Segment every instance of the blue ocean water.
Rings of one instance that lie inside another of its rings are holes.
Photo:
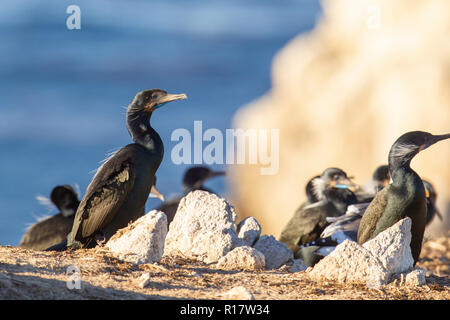
[[[131,142],[125,126],[125,108],[139,90],[158,87],[176,93],[187,93],[190,99],[166,105],[152,116],[152,125],[159,133],[165,145],[165,157],[158,171],[158,188],[166,197],[181,192],[181,178],[187,166],[173,164],[170,160],[170,150],[176,143],[170,140],[171,131],[178,127],[193,130],[193,120],[202,120],[204,129],[213,128],[224,130],[231,127],[232,116],[239,107],[264,94],[270,87],[270,69],[273,55],[297,34],[312,29],[322,10],[317,0],[189,0],[138,0],[116,1],[109,0],[45,1],[1,0],[0,5],[0,173],[0,245],[17,245],[28,223],[34,222],[36,217],[53,213],[38,203],[34,197],[40,194],[48,197],[53,187],[59,184],[77,184],[82,194],[93,177],[93,172],[107,153]],[[67,6],[77,4],[81,11],[81,30],[68,30],[66,26]],[[218,178],[208,182],[207,186],[219,193],[226,193],[226,180]],[[147,202],[147,210],[159,204],[159,200],[151,199]]]

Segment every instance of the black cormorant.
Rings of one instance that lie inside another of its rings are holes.
[[[162,140],[158,134],[150,125],[150,119],[154,110],[169,102],[187,98],[186,94],[171,94],[159,89],[151,89],[139,92],[129,104],[126,114],[127,128],[134,142],[122,148],[106,161],[99,169],[89,185],[76,213],[72,229],[67,238],[67,246],[75,249],[81,247],[92,247],[96,245],[96,239],[108,240],[117,230],[124,227],[144,214],[146,200],[154,183],[155,173],[163,158],[164,149]]]
[[[414,131],[406,133],[399,137],[391,147],[388,158],[389,172],[392,181],[389,185],[379,192],[366,210],[361,220],[358,231],[357,240],[361,244],[373,238],[400,220],[406,217],[410,217],[412,221],[411,232],[411,241],[410,245],[415,264],[419,259],[426,222],[426,214],[427,210],[425,189],[421,179],[410,167],[410,163],[414,156],[421,151],[439,141],[450,138],[450,134],[442,135],[433,135],[429,133],[420,131]]]
[[[426,198],[427,202],[427,212],[426,225],[428,226],[433,220],[435,215],[437,215],[442,222],[443,218],[436,206],[437,194],[434,187],[429,181],[422,179],[425,189]]]
[[[336,168],[328,168],[323,172],[319,178],[312,179],[313,193],[319,201],[309,205],[300,207],[286,225],[280,235],[279,240],[287,245],[295,254],[299,248],[299,246],[315,240],[319,237],[324,228],[328,225],[326,218],[344,214],[348,205],[357,202],[356,196],[350,189],[354,190],[357,186],[348,178],[346,173],[340,169]]]
[[[56,186],[52,191],[50,197],[51,202],[61,211],[55,215],[44,219],[29,227],[19,243],[19,247],[36,250],[44,250],[49,247],[57,244],[65,240],[69,232],[71,231],[76,211],[79,204],[78,196],[71,186],[67,185],[60,186]]]
[[[207,191],[211,193],[215,193],[202,185],[209,179],[218,176],[227,174],[225,171],[211,171],[208,167],[202,166],[195,166],[188,169],[185,173],[183,179],[183,191],[185,196],[190,192],[196,190],[200,190]],[[155,209],[163,212],[167,215],[168,224],[171,223],[176,213],[181,197],[177,197],[164,203]]]
[[[345,240],[357,241],[357,234],[362,216],[370,203],[359,203],[357,204],[349,205],[345,214],[337,217],[327,217],[327,221],[330,223],[323,231],[319,239],[305,245],[306,248],[312,246],[317,249],[314,253],[320,257],[327,255],[339,244]],[[436,213],[442,221],[442,217],[435,206],[436,196],[433,186],[429,182],[422,180],[424,184],[427,204],[427,226],[431,221]],[[312,251],[311,247],[308,250],[308,251]]]

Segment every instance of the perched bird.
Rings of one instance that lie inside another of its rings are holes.
[[[326,218],[344,214],[348,205],[357,202],[356,196],[351,190],[355,190],[356,185],[348,178],[346,173],[340,169],[336,168],[328,168],[323,172],[319,178],[312,179],[313,193],[319,201],[309,205],[301,207],[296,211],[294,215],[286,225],[280,235],[279,240],[284,243],[295,253],[299,248],[299,246],[318,239],[322,231],[328,224]]]
[[[183,179],[183,191],[185,196],[190,192],[196,190],[200,190],[207,191],[211,193],[215,193],[202,185],[211,178],[218,176],[224,175],[227,173],[224,171],[213,171],[205,166],[195,166],[188,169],[185,173]],[[173,219],[175,215],[180,201],[182,197],[177,197],[164,203],[155,209],[165,213],[167,217],[168,223],[169,225]]]
[[[19,243],[19,247],[36,250],[44,250],[49,247],[57,244],[66,239],[68,233],[71,231],[75,213],[79,204],[78,196],[71,186],[67,185],[60,186],[56,186],[52,191],[50,197],[51,202],[58,208],[60,212],[50,217],[45,218],[29,227]]]
[[[443,218],[436,206],[437,194],[434,187],[433,186],[429,181],[425,180],[422,179],[424,185],[426,198],[427,202],[427,210],[426,225],[429,225],[433,220],[435,215],[437,215],[442,222]]]
[[[155,174],[163,158],[164,149],[162,140],[158,134],[150,125],[150,119],[154,111],[169,102],[187,98],[186,94],[171,94],[159,89],[152,89],[138,92],[127,108],[126,116],[127,128],[134,142],[122,148],[108,159],[98,170],[88,187],[76,213],[72,229],[67,238],[67,246],[74,249],[82,247],[88,248],[96,245],[98,240],[107,241],[117,230],[126,226],[144,214],[146,200],[154,183]],[[53,249],[61,251],[59,247]]]
[[[377,167],[373,173],[372,176],[371,180],[364,185],[362,189],[366,192],[374,195],[382,189],[389,184],[390,180],[389,172],[389,168],[388,165],[382,165],[378,167]]]
[[[414,131],[403,134],[395,141],[390,150],[388,157],[389,172],[392,182],[377,194],[366,210],[361,220],[357,236],[358,243],[362,244],[376,236],[400,220],[406,217],[410,217],[412,221],[411,232],[411,241],[410,245],[415,264],[419,259],[426,222],[427,206],[424,184],[418,174],[411,169],[410,162],[416,154],[441,140],[450,138],[450,134],[440,135],[433,135],[429,133],[420,131]]]
[[[362,197],[361,194],[356,193],[359,203],[348,206],[347,210],[345,214],[337,217],[328,217],[327,220],[330,224],[325,228],[320,237],[318,243],[325,243],[329,246],[334,246],[346,239],[357,241],[357,233],[360,221],[365,211],[377,193],[385,187],[390,182],[388,167],[387,165],[378,166],[373,173],[371,180],[362,188],[364,190],[362,194],[366,194],[366,197]]]
[[[319,201],[319,200],[315,193],[316,193],[315,189],[314,188],[314,182],[313,184],[314,179],[319,178],[320,178],[320,175],[316,175],[318,176],[315,176],[309,180],[305,187],[305,192],[307,199],[304,203],[300,205],[299,209],[303,208],[306,206],[310,205]],[[321,191],[316,191],[319,192],[323,192]]]
[[[304,245],[304,247],[314,247],[316,251],[311,248],[305,249],[312,254],[317,255],[317,262],[322,257],[327,255],[334,250],[336,246],[346,240],[357,241],[357,234],[362,217],[370,203],[359,203],[357,204],[349,205],[345,214],[337,217],[327,217],[327,222],[331,223],[323,231],[319,239],[311,242]],[[435,205],[436,198],[436,194],[433,187],[429,182],[422,180],[424,184],[427,204],[427,225],[432,219],[436,213],[442,221],[442,217],[437,209]]]

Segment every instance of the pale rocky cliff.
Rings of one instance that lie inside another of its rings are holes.
[[[308,179],[331,166],[337,166],[356,177],[356,182],[364,184],[378,165],[386,163],[390,146],[402,134],[408,131],[419,130],[440,134],[450,132],[450,1],[404,0],[395,1],[387,0],[323,0],[324,13],[313,31],[296,37],[275,55],[272,66],[272,87],[267,94],[239,110],[234,119],[234,127],[246,129],[280,129],[279,144],[279,173],[274,175],[260,175],[259,165],[239,165],[231,168],[233,202],[240,217],[253,216],[260,222],[264,233],[278,235],[286,222],[305,198],[304,189]],[[438,207],[445,216],[445,228],[437,218],[427,231],[438,228],[448,230],[449,222],[450,200],[450,143],[446,141],[437,144],[419,154],[412,162],[412,168],[420,175],[433,183],[438,193]]]

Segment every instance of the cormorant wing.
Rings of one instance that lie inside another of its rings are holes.
[[[101,166],[89,186],[83,199],[80,204],[76,214],[72,231],[72,240],[80,240],[90,236],[104,228],[112,220],[132,189],[134,185],[136,174],[134,167],[131,160],[126,154],[126,146]]]
[[[322,212],[323,206],[327,204],[322,201],[302,208],[299,208],[294,215],[289,221],[283,230],[280,236],[280,241],[288,245],[291,249],[298,245],[312,241],[319,237],[321,230],[326,224],[325,218]]]
[[[19,247],[36,250],[43,250],[64,240],[69,232],[71,231],[72,225],[72,219],[62,217],[62,214],[58,214],[53,216],[46,219],[42,220],[35,224],[29,227],[19,243]]]
[[[172,222],[176,213],[180,202],[182,198],[181,197],[177,197],[175,198],[167,201],[162,204],[156,208],[154,209],[156,210],[164,212],[166,215],[168,223],[169,224]]]
[[[371,239],[373,234],[380,219],[384,212],[387,205],[387,196],[390,185],[389,185],[377,193],[377,194],[365,211],[362,217],[358,231],[357,237],[358,243],[362,244]]]
[[[321,234],[321,238],[324,238],[332,236],[335,233],[339,231],[349,231],[357,233],[359,226],[360,221],[365,211],[368,207],[370,203],[362,203],[360,204],[353,204],[348,206],[345,215],[340,216],[336,217],[327,217],[326,220],[331,224],[326,227]]]

